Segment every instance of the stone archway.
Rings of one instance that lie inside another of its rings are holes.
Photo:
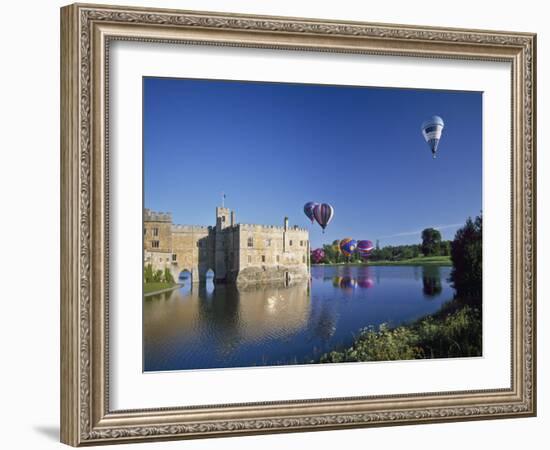
[[[205,265],[199,268],[199,278],[201,283],[203,283],[210,280],[215,283],[216,278],[214,269]]]
[[[180,268],[176,267],[175,270],[173,268],[173,272],[175,272],[175,276],[174,277],[177,283],[191,282],[192,284],[193,280],[193,273],[191,269],[187,268]]]

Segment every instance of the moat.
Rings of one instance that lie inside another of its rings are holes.
[[[214,284],[210,278],[206,283],[191,284],[189,280],[183,280],[183,286],[178,289],[145,298],[143,312],[144,354],[144,371],[153,371],[258,366],[308,363],[329,351],[349,346],[362,328],[387,323],[392,326],[410,322],[439,310],[443,303],[453,298],[453,290],[448,281],[451,268],[436,266],[331,266],[312,266],[310,282],[301,282],[288,286],[262,286],[238,287],[230,284]]]

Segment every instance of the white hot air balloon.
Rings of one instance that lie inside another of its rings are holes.
[[[432,116],[431,118],[423,122],[422,127],[422,133],[431,150],[434,159],[436,158],[436,154],[444,125],[442,118],[438,116]]]

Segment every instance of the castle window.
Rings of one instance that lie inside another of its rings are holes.
[[[222,216],[221,219],[222,222],[225,222],[226,217],[224,216]]]
[[[158,237],[159,233],[159,229],[155,227],[155,228],[152,229],[153,235],[154,237]]]
[[[262,262],[265,263],[266,261],[266,256],[264,255],[262,255]]]
[[[159,241],[157,240],[153,240],[151,244],[152,246],[152,248],[159,248],[160,244],[159,246]]]
[[[303,241],[301,240],[300,242],[300,246],[303,246]]]
[[[249,247],[253,247],[253,238],[251,237],[249,237],[247,242],[247,246]]]
[[[248,263],[251,263],[252,261],[252,256],[250,255],[248,255]]]
[[[175,262],[177,261],[177,254],[172,254],[172,261]]]
[[[270,247],[272,242],[272,240],[270,239],[266,239],[265,243],[266,247]]]
[[[293,241],[291,240],[289,240],[289,246],[292,246],[293,245]]]

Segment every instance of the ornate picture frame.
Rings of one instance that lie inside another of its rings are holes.
[[[61,441],[73,446],[158,440],[320,430],[359,427],[534,416],[536,412],[536,231],[536,35],[528,33],[423,27],[247,15],[75,4],[61,8]],[[511,64],[512,131],[511,238],[511,384],[509,388],[380,396],[281,401],[219,405],[114,411],[110,406],[109,375],[109,152],[108,69],[110,44],[117,40],[291,50],[485,61],[503,61]]]

